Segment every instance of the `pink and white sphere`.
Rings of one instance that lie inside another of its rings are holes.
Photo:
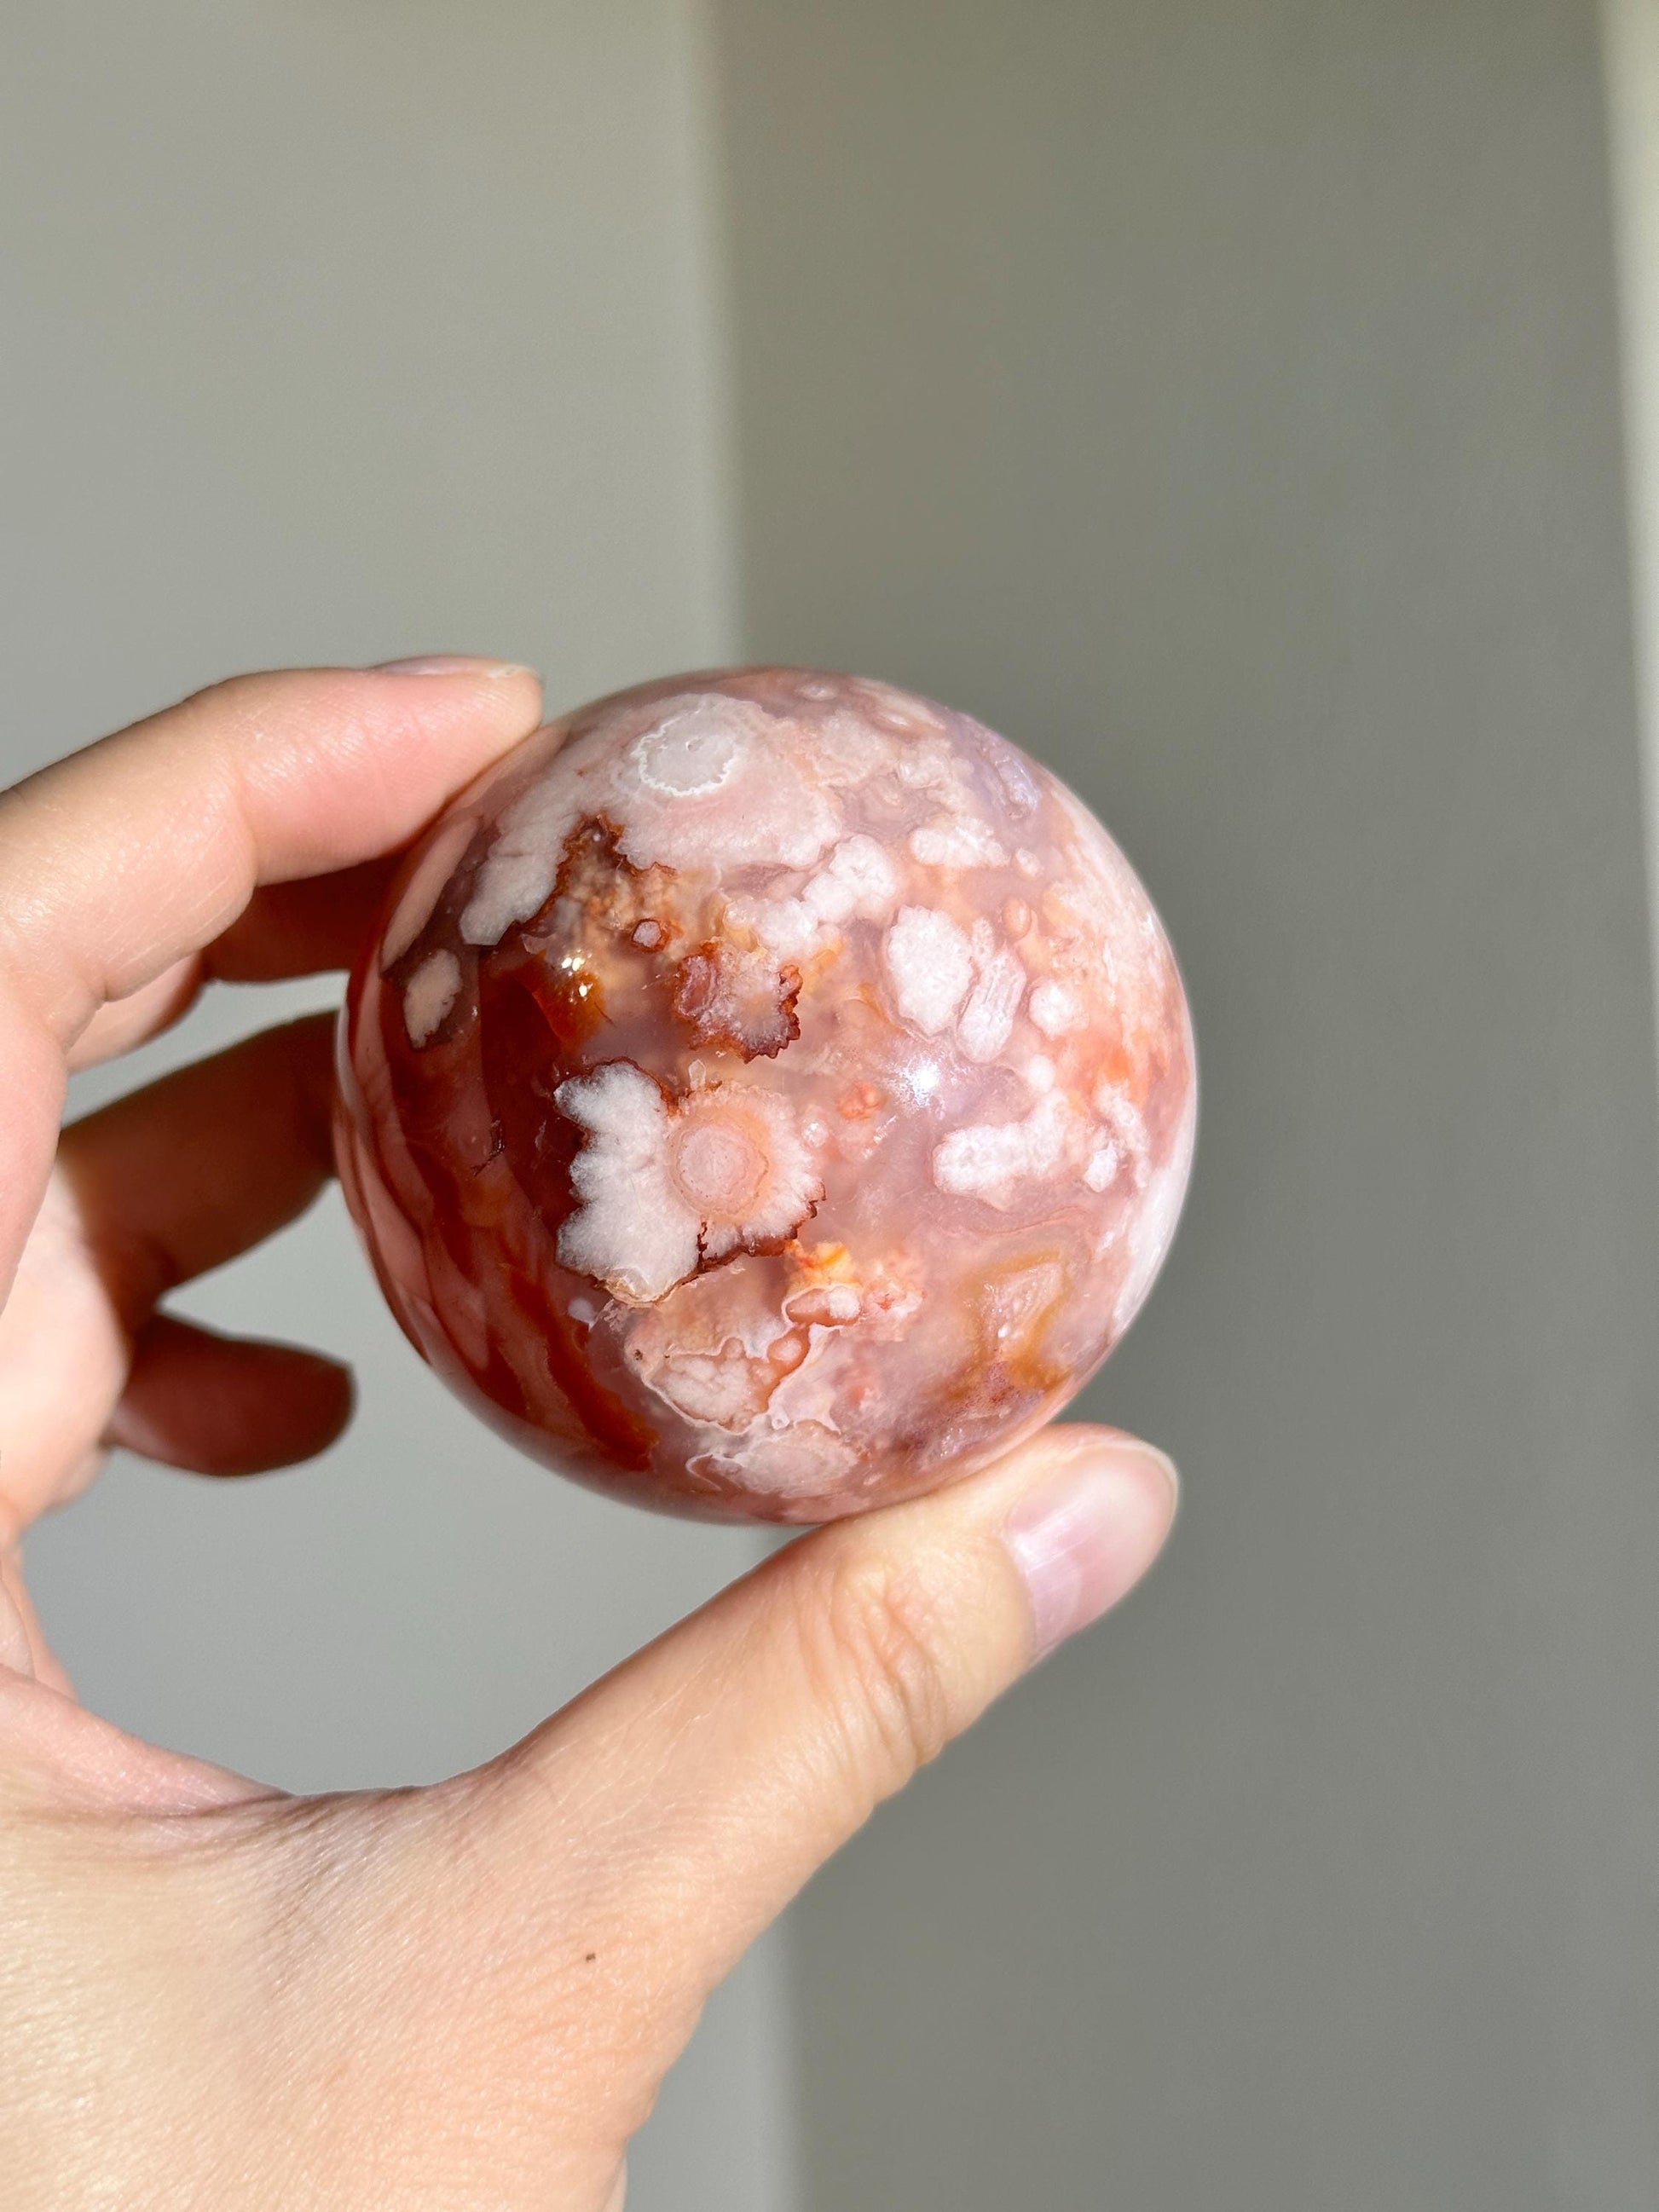
[[[531,738],[455,803],[410,857],[351,982],[342,1024],[337,1150],[347,1197],[397,1317],[423,1357],[483,1416],[562,1472],[645,1504],[708,1516],[816,1522],[921,1492],[985,1463],[1061,1407],[1126,1330],[1171,1243],[1193,1153],[1196,1080],[1187,1002],[1169,944],[1139,879],[1092,815],[1054,775],[971,718],[873,680],[763,666],[658,680],[580,708]]]

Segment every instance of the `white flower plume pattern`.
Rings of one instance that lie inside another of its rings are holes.
[[[746,1085],[715,1084],[671,1102],[657,1081],[625,1060],[562,1083],[555,1096],[560,1109],[589,1133],[570,1170],[580,1205],[559,1229],[557,1252],[563,1264],[601,1281],[614,1295],[634,1305],[654,1304],[705,1261],[783,1242],[806,1219],[823,1194],[823,1185],[787,1102],[774,1091]]]

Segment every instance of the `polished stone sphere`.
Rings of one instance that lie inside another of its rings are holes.
[[[1060,1407],[1124,1333],[1173,1237],[1193,1151],[1196,1080],[1188,1009],[1170,946],[1137,877],[1082,802],[1040,765],[969,717],[866,678],[764,666],[667,678],[598,702],[535,734],[461,797],[410,854],[351,982],[342,1024],[337,1148],[347,1197],[397,1317],[423,1356],[484,1417],[562,1471],[640,1502],[708,1516],[812,1522],[921,1492],[988,1462]]]

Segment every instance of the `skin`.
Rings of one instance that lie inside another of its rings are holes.
[[[234,679],[89,748],[0,797],[0,2134],[10,2208],[486,2207],[609,2212],[623,2203],[625,2149],[714,1985],[823,1861],[1048,1646],[1107,1608],[1152,1562],[1175,1510],[1168,1462],[1109,1430],[1054,1428],[969,1482],[796,1541],[489,1764],[430,1789],[300,1799],[133,1739],[79,1705],[27,1601],[19,1547],[31,1522],[87,1486],[112,1443],[220,1477],[280,1467],[323,1449],[349,1419],[350,1377],[319,1352],[218,1336],[166,1314],[168,1291],[265,1237],[309,1205],[328,1176],[329,1024],[313,1019],[273,1030],[60,1130],[67,1072],[125,1051],[179,1018],[212,979],[268,980],[346,965],[395,854],[451,795],[538,722],[540,686],[526,671],[451,659],[418,670],[291,672]]]

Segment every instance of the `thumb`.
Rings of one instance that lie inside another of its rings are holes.
[[[863,1821],[1045,1651],[1116,1602],[1149,1568],[1166,1537],[1176,1507],[1174,1468],[1154,1449],[1111,1431],[1073,1425],[1044,1431],[990,1469],[921,1500],[829,1526],[785,1549],[618,1669],[501,1759],[456,1784],[471,1854],[488,1853],[523,1902],[547,1884],[546,1938],[598,1962],[612,1992],[645,1996],[675,2055],[704,1997],[812,1873]]]

